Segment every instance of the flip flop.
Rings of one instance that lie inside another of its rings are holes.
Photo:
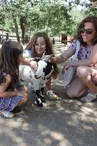
[[[14,115],[12,112],[8,111],[0,111],[0,116],[6,119],[11,119],[15,116]],[[10,116],[11,115],[13,116]]]
[[[90,102],[94,101],[97,97],[97,93],[92,94],[94,93],[88,93],[88,94],[80,99],[81,102]]]
[[[58,96],[52,91],[54,90],[48,90],[47,93],[47,97],[48,95],[49,99],[53,100],[57,100],[58,98]]]
[[[18,113],[19,113],[23,110],[19,107],[15,107],[12,111],[13,114]]]

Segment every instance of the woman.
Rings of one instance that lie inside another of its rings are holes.
[[[70,66],[75,67],[77,67],[77,75],[66,90],[68,96],[72,98],[76,97],[77,98],[83,96],[85,97],[80,98],[82,99],[80,100],[84,102],[88,101],[92,101],[96,98],[97,92],[97,86],[95,85],[96,81],[96,77],[97,72],[96,68],[97,58],[97,17],[95,16],[91,16],[86,18],[85,18],[79,25],[77,33],[77,39],[73,41],[69,48],[61,55],[57,57],[53,57],[52,60],[54,62],[59,63],[64,62],[73,55],[74,55],[76,48],[76,41],[79,40],[80,42],[80,49],[78,55],[78,61],[73,61],[67,64],[64,69],[68,69]],[[89,93],[85,96],[84,96],[87,92]]]

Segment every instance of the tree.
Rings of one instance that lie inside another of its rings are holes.
[[[57,35],[63,33],[73,35],[75,32],[76,27],[80,19],[83,18],[84,11],[83,13],[74,7],[81,2],[75,0],[75,3],[71,2],[73,1],[71,0],[67,3],[63,0],[13,0],[7,1],[9,0],[4,0],[1,2],[0,9],[0,21],[1,19],[0,25],[14,32],[15,31],[16,32],[17,40],[20,41],[20,36],[22,37],[22,41],[24,44],[25,38],[25,37],[28,33],[30,36],[33,32],[40,31],[45,31],[50,34],[53,35]]]

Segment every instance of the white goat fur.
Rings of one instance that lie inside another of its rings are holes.
[[[43,57],[42,58],[38,63],[38,68],[36,72],[34,69],[29,66],[25,65],[20,65],[19,69],[20,75],[20,80],[22,83],[26,83],[24,82],[29,83],[30,81],[31,85],[32,83],[35,91],[40,89],[45,86],[45,84],[48,80],[49,79],[45,78],[45,74],[43,70],[45,67],[46,69],[47,64],[46,60],[47,62],[51,56],[52,55],[46,55]],[[54,69],[53,70],[53,67],[51,71],[49,75],[50,77]],[[36,75],[37,78],[35,78]]]

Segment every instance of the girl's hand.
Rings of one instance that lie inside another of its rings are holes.
[[[30,66],[36,70],[37,70],[37,62],[32,60],[30,63]]]
[[[28,93],[24,91],[16,91],[18,96],[28,97]]]
[[[7,73],[6,78],[7,82],[10,83],[11,81],[11,76],[8,74]]]

